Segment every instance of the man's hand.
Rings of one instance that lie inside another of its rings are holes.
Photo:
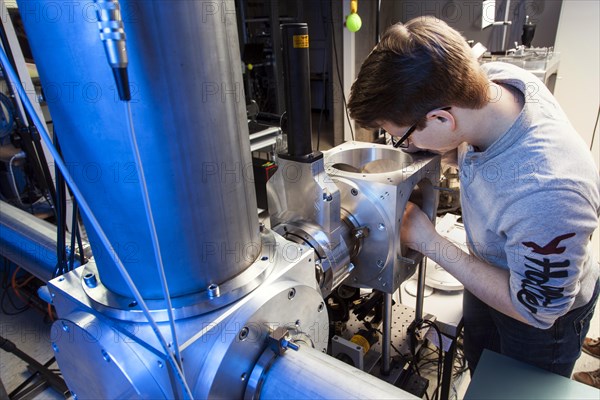
[[[408,202],[404,213],[401,230],[401,243],[415,250],[419,251],[428,246],[437,235],[437,233],[432,223],[428,217],[418,206],[411,202]]]

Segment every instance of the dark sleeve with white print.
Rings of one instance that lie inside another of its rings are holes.
[[[544,190],[538,191],[512,203],[500,218],[500,230],[506,238],[505,252],[510,273],[510,286],[512,302],[518,311],[531,325],[544,329],[551,327],[556,319],[569,311],[579,291],[582,270],[588,257],[587,248],[590,236],[598,224],[598,214],[592,205],[574,190]]]

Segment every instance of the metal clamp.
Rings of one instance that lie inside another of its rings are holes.
[[[266,374],[277,358],[283,355],[288,348],[298,351],[300,346],[290,341],[288,328],[282,327],[278,327],[266,338],[267,346],[256,363],[250,375],[244,395],[244,400],[250,400],[259,399],[262,387]]]
[[[279,327],[267,337],[267,346],[277,355],[283,355],[288,348],[298,351],[299,346],[289,340],[289,332],[287,328],[283,327]]]

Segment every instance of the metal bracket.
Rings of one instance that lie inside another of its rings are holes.
[[[250,375],[244,395],[244,400],[260,399],[260,394],[266,373],[278,357],[283,355],[288,348],[298,351],[299,347],[298,345],[290,341],[289,330],[284,327],[277,327],[266,339],[267,346],[256,363]]]

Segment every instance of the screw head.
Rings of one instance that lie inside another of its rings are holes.
[[[247,327],[243,327],[240,331],[238,335],[239,340],[242,340],[240,341],[246,340],[249,334],[249,328]]]
[[[295,288],[291,288],[288,292],[288,299],[290,299],[290,300],[294,298],[296,294],[296,290]]]

